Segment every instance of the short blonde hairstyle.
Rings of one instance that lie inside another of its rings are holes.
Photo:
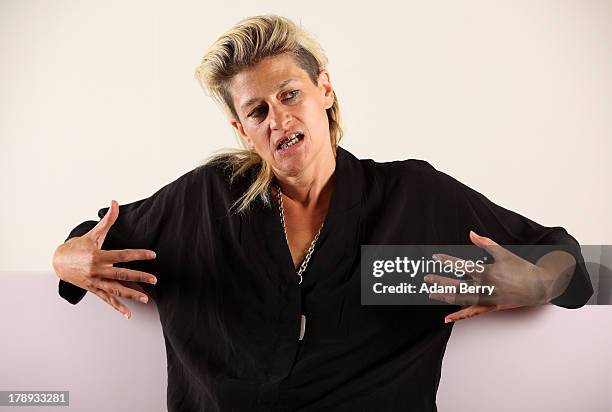
[[[239,119],[229,92],[229,84],[234,75],[245,69],[251,68],[265,58],[288,53],[293,57],[297,65],[304,70],[316,86],[320,71],[327,66],[327,58],[324,51],[317,41],[304,30],[285,17],[269,14],[244,18],[216,40],[203,57],[195,72],[195,77],[203,88],[224,110],[228,116]],[[220,162],[231,169],[231,180],[251,170],[257,170],[257,176],[248,189],[234,204],[240,213],[247,210],[252,202],[259,197],[266,205],[270,205],[269,187],[274,176],[271,167],[252,149],[248,148],[243,140],[239,139],[243,148],[217,153],[209,158],[207,162]],[[342,136],[341,115],[337,97],[334,92],[334,101],[332,106],[326,110],[329,123],[330,138],[334,156]]]

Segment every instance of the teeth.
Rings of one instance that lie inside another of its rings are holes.
[[[294,133],[289,139],[280,145],[281,150],[282,149],[285,149],[291,146],[299,141],[299,133]]]

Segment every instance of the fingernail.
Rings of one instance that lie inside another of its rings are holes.
[[[151,252],[150,255],[152,258],[156,258],[156,253],[155,252]]]
[[[440,256],[437,254],[433,254],[432,257],[434,260],[440,260]]]
[[[149,280],[151,284],[156,284],[157,282],[157,278],[153,278]]]
[[[129,317],[127,313],[124,313],[124,317],[129,320]]]
[[[449,323],[453,321],[450,319],[445,319],[444,321],[445,325],[447,323]]]
[[[140,296],[140,301],[143,303],[147,303],[147,299],[148,300],[146,297],[142,296],[141,298]]]

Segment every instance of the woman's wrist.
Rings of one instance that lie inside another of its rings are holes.
[[[576,263],[574,256],[567,252],[558,250],[550,252],[538,259],[535,265],[542,269],[546,293],[546,303],[547,303],[559,296],[565,291],[571,279],[575,269]]]

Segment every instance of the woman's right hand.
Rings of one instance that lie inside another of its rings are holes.
[[[147,282],[145,283],[155,284],[157,280],[155,276],[145,272],[112,266],[115,263],[155,259],[155,251],[143,249],[101,250],[103,243],[109,230],[116,220],[119,214],[119,207],[116,201],[112,200],[110,208],[104,217],[91,230],[81,237],[74,237],[62,244],[55,250],[52,263],[57,276],[61,279],[95,294],[129,319],[131,315],[129,308],[118,300],[119,296],[146,303],[148,302],[148,295],[123,285],[119,281]]]

